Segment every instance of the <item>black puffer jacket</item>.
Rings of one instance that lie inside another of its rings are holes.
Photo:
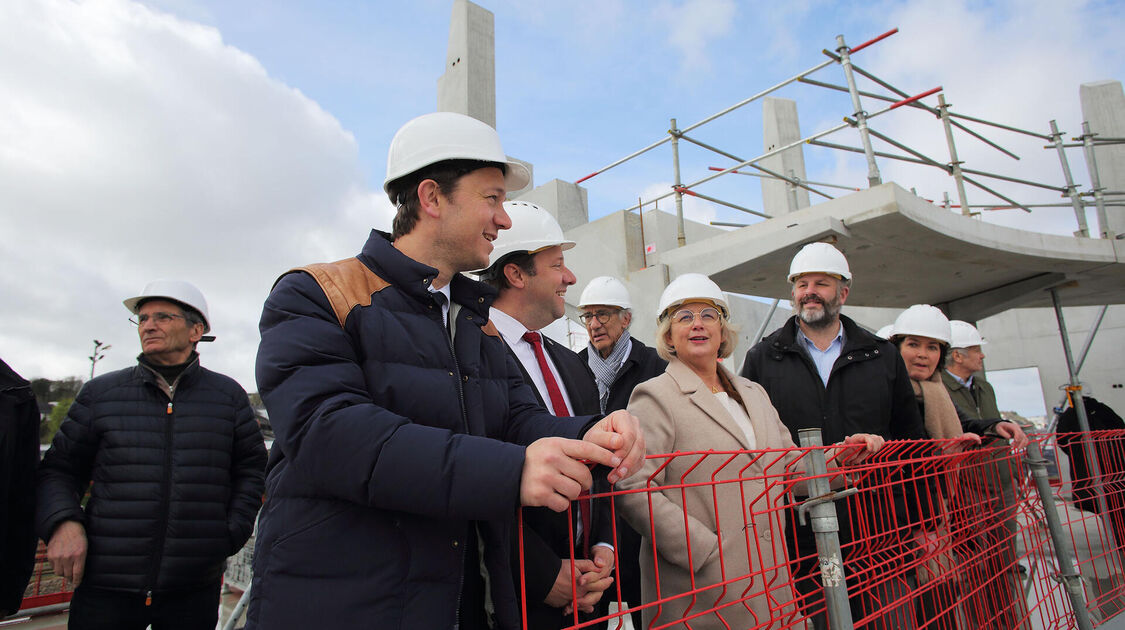
[[[824,444],[836,443],[855,433],[873,433],[888,439],[923,439],[927,437],[904,363],[894,345],[878,338],[858,326],[848,317],[840,316],[847,342],[833,368],[826,388],[813,363],[796,338],[796,318],[792,317],[779,329],[748,350],[741,375],[765,387],[784,424],[790,429],[794,442],[799,444],[799,429],[822,428]]]
[[[196,359],[175,382],[171,399],[162,386],[164,380],[142,365],[98,376],[83,386],[45,457],[39,471],[37,530],[45,541],[65,519],[84,523],[88,540],[84,586],[132,592],[159,592],[198,587],[218,582],[224,560],[241,548],[251,534],[254,519],[261,504],[266,454],[261,433],[244,390],[231,378],[202,368]],[[92,480],[91,496],[84,510],[78,503]]]
[[[594,418],[560,419],[545,413],[493,327],[485,327],[495,290],[457,274],[451,281],[453,349],[443,325],[442,310],[428,289],[438,271],[396,250],[385,233],[373,231],[358,257],[282,276],[263,307],[256,379],[276,434],[270,457],[267,499],[256,539],[253,585],[247,627],[271,630],[321,627],[327,617],[337,628],[451,628],[456,624],[471,522],[480,534],[497,628],[520,628],[515,589],[509,568],[510,526],[517,510],[525,446],[544,436],[580,438]],[[325,287],[341,302],[329,301]]]

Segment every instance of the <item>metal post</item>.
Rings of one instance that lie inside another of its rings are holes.
[[[1104,200],[1104,190],[1101,185],[1094,150],[1093,138],[1095,134],[1091,133],[1088,121],[1082,123],[1083,134],[1081,138],[1095,200],[1097,221],[1101,238],[1111,239],[1115,236],[1109,229]]]
[[[944,209],[949,210],[951,206],[949,195],[947,191],[943,191],[943,203],[942,205]]]
[[[1072,543],[1067,533],[1063,529],[1055,504],[1053,493],[1048,480],[1047,463],[1043,457],[1039,443],[1034,440],[1028,443],[1026,461],[1031,471],[1045,514],[1054,549],[1060,576],[1068,595],[1078,628],[1082,630],[1092,630],[1092,624],[1084,595],[1081,579],[1071,549]]]
[[[755,344],[760,340],[761,340],[764,333],[779,304],[780,300],[779,298],[774,300],[769,311],[759,327],[755,335],[751,339],[751,345]]]
[[[677,120],[673,117],[670,122],[669,134],[671,135],[671,142],[673,155],[674,169],[674,180],[675,200],[677,223],[677,242],[679,247],[686,245],[684,217],[683,214],[683,198],[679,154],[678,148],[680,131],[677,128]]]
[[[851,63],[849,50],[845,43],[843,35],[837,35],[837,41],[838,47],[836,52],[840,57],[840,62],[843,67],[856,118],[857,124],[869,169],[868,176],[869,186],[875,186],[882,183],[881,178],[875,159],[873,149],[868,131],[867,114],[862,108]]]
[[[1109,306],[1103,304],[1100,308],[1085,342],[1079,353],[1075,366],[1075,371],[1076,375],[1080,373],[1101,323]],[[1060,413],[1056,412],[1047,426],[1045,432],[1050,433],[1054,432],[1059,418]],[[1067,402],[1068,396],[1064,395],[1055,408],[1062,408]]]
[[[943,123],[944,128],[950,155],[950,163],[960,201],[962,214],[968,217],[971,213],[965,189],[964,182],[961,170],[961,161],[959,161],[952,132],[952,127],[944,94],[938,95],[940,117]]]
[[[1070,197],[1078,224],[1079,230],[1075,232],[1075,236],[1088,237],[1089,233],[1086,218],[1085,209],[1072,176],[1062,139],[1062,134],[1058,131],[1056,120],[1050,120],[1051,135],[1050,139],[1057,150],[1066,182],[1066,195]]]
[[[808,510],[818,552],[822,583],[826,602],[830,630],[852,630],[853,626],[838,532],[839,525],[834,503],[830,500],[814,501]],[[824,497],[832,492],[827,476],[826,456],[823,449],[814,448],[806,454],[808,466],[805,473],[809,476],[809,497]],[[820,447],[824,445],[820,429],[812,428],[799,430],[799,439],[801,447]]]
[[[249,584],[232,611],[227,621],[223,626],[223,630],[234,630],[243,613],[249,605],[251,591],[251,587]]]
[[[788,174],[789,178],[786,182],[786,186],[788,194],[787,200],[788,204],[789,212],[794,212],[799,209],[799,205],[797,191],[797,187],[795,183],[799,181],[793,169],[789,169]]]
[[[1077,375],[1061,305],[1059,301],[1056,289],[1052,288],[1050,292],[1061,336],[1068,373],[1069,385],[1068,389],[1072,394],[1071,399],[1082,432],[1087,434],[1091,431],[1082,394],[1082,388]],[[1103,518],[1109,519],[1111,513],[1108,508],[1100,464],[1095,450],[1090,439],[1084,439],[1083,444],[1084,451],[1090,464],[1091,474],[1094,480],[1095,494],[1100,512]],[[1110,542],[1109,549],[1118,549],[1112,527],[1106,527],[1106,534]]]

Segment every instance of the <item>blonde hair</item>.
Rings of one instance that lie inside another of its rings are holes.
[[[669,362],[675,355],[675,350],[668,341],[672,322],[671,311],[680,309],[684,304],[696,302],[711,304],[710,300],[689,300],[683,303],[671,306],[666,310],[664,315],[658,319],[655,344],[659,356]],[[717,308],[720,313],[720,329],[721,341],[718,351],[717,359],[724,359],[731,356],[737,343],[737,335],[739,327],[730,322],[729,316],[724,314],[724,309]]]

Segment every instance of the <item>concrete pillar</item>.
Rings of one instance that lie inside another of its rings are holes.
[[[482,121],[495,128],[496,124],[494,30],[494,13],[466,0],[454,0],[448,45],[445,73],[437,81],[437,110],[461,113]]]
[[[769,97],[764,97],[763,102],[763,139],[765,151],[770,151],[778,147],[801,140],[796,102],[792,100]],[[794,195],[788,182],[775,179],[762,179],[762,191],[764,211],[772,216],[778,216],[810,206],[808,190],[797,188]],[[802,181],[806,179],[805,165],[802,146],[798,146],[761,161],[762,166],[782,175],[794,177]]]
[[[1097,137],[1125,138],[1125,95],[1120,81],[1105,80],[1080,85],[1080,98],[1083,117]],[[1101,187],[1107,192],[1125,192],[1125,145],[1119,144],[1094,148]],[[1109,232],[1116,234],[1125,233],[1125,209],[1111,206],[1106,208]],[[1106,203],[1125,201],[1125,196],[1106,195]],[[1071,136],[1081,135],[1081,129],[1076,129],[1067,134]]]
[[[588,223],[587,200],[587,191],[583,186],[555,179],[519,195],[520,200],[540,205],[553,214],[564,231]]]

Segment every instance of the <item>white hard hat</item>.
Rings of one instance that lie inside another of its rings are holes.
[[[847,261],[843,254],[829,243],[817,242],[805,245],[792,259],[788,279],[792,283],[798,276],[808,273],[824,273],[838,276],[845,280],[851,280],[851,272]]]
[[[894,324],[889,324],[882,327],[875,333],[877,337],[885,340],[889,340],[892,335]]]
[[[684,273],[673,280],[664,290],[660,299],[657,314],[659,320],[671,309],[686,303],[695,301],[710,302],[720,309],[724,316],[729,316],[729,309],[722,291],[710,278],[705,275],[697,273]]]
[[[593,305],[607,305],[628,309],[632,308],[630,297],[627,289],[619,280],[610,276],[601,276],[590,281],[582,292],[578,306],[580,308]]]
[[[956,348],[968,348],[973,346],[984,345],[988,342],[983,339],[976,327],[964,321],[958,320],[950,320],[951,332],[951,347]]]
[[[171,279],[160,279],[149,282],[144,288],[140,295],[126,299],[122,302],[130,312],[136,313],[140,302],[152,299],[161,299],[173,301],[196,310],[202,316],[206,334],[210,329],[208,309],[207,303],[199,289],[189,282]]]
[[[505,183],[508,191],[516,191],[526,187],[530,180],[530,173],[522,163],[508,159],[501,145],[498,133],[491,126],[474,118],[454,112],[437,112],[414,118],[398,130],[392,140],[388,153],[386,177],[383,188],[388,194],[392,182],[430,165],[447,160],[466,159],[507,164]]]
[[[542,207],[532,203],[521,201],[505,201],[503,206],[511,221],[512,227],[506,230],[501,230],[497,238],[493,243],[493,249],[489,258],[489,268],[508,255],[517,252],[534,253],[553,246],[561,246],[564,251],[575,247],[575,242],[567,239],[554,216]]]
[[[900,314],[893,325],[892,336],[901,336],[910,335],[933,338],[949,346],[951,338],[951,329],[949,320],[941,310],[932,305],[922,305],[913,305]]]

